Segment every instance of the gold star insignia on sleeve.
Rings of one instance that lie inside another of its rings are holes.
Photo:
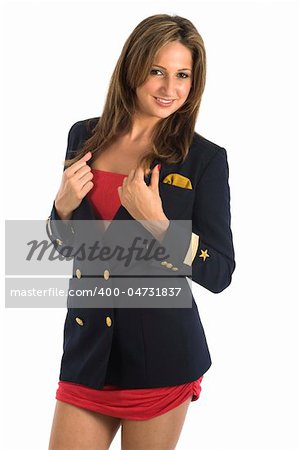
[[[207,257],[211,256],[207,253],[209,251],[205,250],[206,251],[201,250],[201,254],[198,256],[203,258],[203,261],[205,261]]]

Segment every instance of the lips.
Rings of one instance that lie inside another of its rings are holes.
[[[161,101],[161,102],[166,104],[171,103],[175,100],[171,99],[167,99],[159,97],[155,97],[155,99]]]
[[[172,99],[167,99],[159,97],[154,97],[157,103],[161,106],[169,106],[173,104],[174,100]]]

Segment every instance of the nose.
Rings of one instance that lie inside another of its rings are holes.
[[[164,96],[168,98],[176,98],[177,85],[177,81],[175,78],[169,77],[165,77],[162,81],[161,92],[163,95]]]

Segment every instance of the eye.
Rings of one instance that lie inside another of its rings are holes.
[[[179,72],[181,73],[178,73],[178,77],[181,78],[186,79],[184,78],[189,78],[189,74],[183,72]]]
[[[157,75],[159,71],[162,75],[162,73],[160,69],[151,69],[150,74],[153,75]]]

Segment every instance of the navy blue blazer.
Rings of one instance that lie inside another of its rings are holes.
[[[155,308],[113,308],[113,301],[108,307],[82,308],[82,298],[68,296],[66,317],[63,334],[63,351],[59,379],[77,383],[100,390],[106,383],[129,388],[145,388],[169,386],[190,382],[197,379],[207,371],[212,364],[211,357],[196,303],[190,290],[191,307]],[[177,164],[162,163],[159,175],[159,190],[164,211],[170,223],[162,242],[155,245],[163,245],[166,250],[167,258],[133,265],[132,274],[170,276],[173,286],[182,285],[186,290],[187,278],[214,293],[219,293],[229,286],[236,266],[231,227],[229,173],[226,150],[195,132],[187,157],[183,163]],[[78,243],[76,239],[79,234],[77,224],[82,220],[98,220],[86,195],[67,223],[61,220],[56,210],[54,202],[46,227],[48,236],[57,251],[65,255],[64,248],[73,248],[73,276],[69,281],[71,287],[88,286],[115,286],[115,279],[123,274],[124,267],[117,264],[115,260],[98,261],[92,269],[77,255]],[[71,158],[89,136],[99,117],[76,122],[69,130],[66,159]],[[115,221],[125,220],[137,222],[121,204],[106,234],[100,234],[100,242],[108,242],[112,235],[109,231]],[[192,238],[179,225],[179,220],[192,221]],[[140,225],[146,237],[153,236]]]

